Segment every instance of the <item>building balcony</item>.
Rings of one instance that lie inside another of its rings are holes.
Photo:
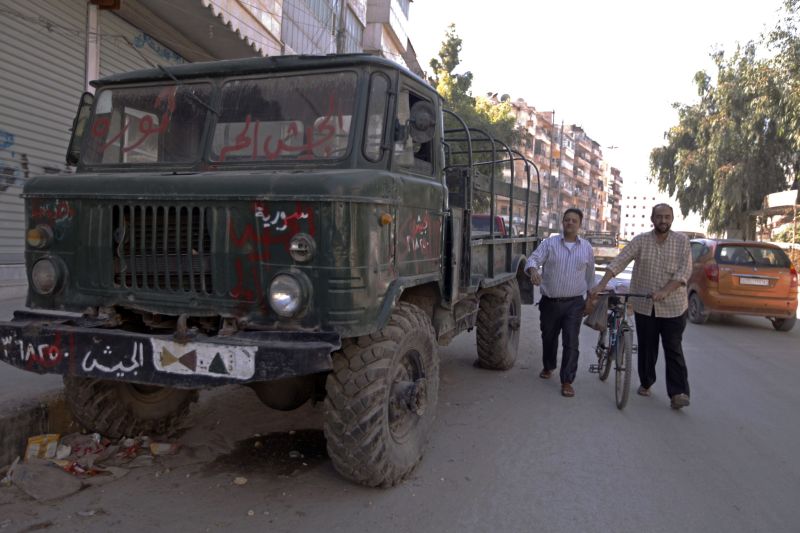
[[[396,55],[403,56],[409,47],[407,30],[408,18],[402,6],[409,4],[406,0],[368,0],[366,14],[366,26],[363,38],[363,47],[365,52],[391,56]]]

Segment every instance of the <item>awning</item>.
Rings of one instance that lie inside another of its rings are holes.
[[[121,8],[115,13],[191,62],[219,59],[230,59],[281,54],[281,42],[270,33],[252,13],[236,2],[220,2],[214,3],[210,0],[136,0],[123,2]]]

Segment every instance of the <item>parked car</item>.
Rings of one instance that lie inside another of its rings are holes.
[[[798,274],[785,252],[775,245],[761,242],[740,241],[702,238],[691,240],[693,270],[687,287],[689,299],[688,318],[692,323],[703,324],[711,313],[753,315],[767,317],[777,331],[789,331],[795,326],[798,303]]]
[[[479,237],[488,236],[490,233],[490,224],[491,216],[488,214],[473,214],[471,217],[471,221],[472,237]],[[494,235],[504,237],[508,235],[506,223],[502,217],[495,214]]]

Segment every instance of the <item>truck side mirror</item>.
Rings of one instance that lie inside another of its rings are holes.
[[[430,103],[425,101],[418,101],[412,105],[410,110],[409,133],[414,142],[422,144],[432,140],[435,132],[436,123],[435,110],[434,106]]]
[[[77,165],[80,159],[80,148],[83,136],[89,119],[91,115],[91,111],[94,98],[93,94],[88,92],[84,92],[80,100],[78,109],[71,130],[71,136],[67,151],[66,159],[67,165]]]

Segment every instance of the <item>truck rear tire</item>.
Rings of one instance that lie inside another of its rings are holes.
[[[439,365],[435,335],[430,319],[419,307],[401,301],[393,311],[385,327],[372,335],[343,340],[342,348],[333,355],[333,372],[327,376],[324,425],[328,453],[336,470],[350,480],[368,486],[392,487],[410,474],[420,460],[432,426],[438,399]]]
[[[476,325],[476,334],[478,358],[478,365],[483,368],[495,370],[508,370],[514,366],[517,356],[520,334],[521,312],[521,299],[517,281],[513,279],[496,287],[487,290],[481,295]]]
[[[87,429],[110,438],[131,437],[146,434],[168,435],[176,429],[177,424],[188,412],[191,403],[197,400],[199,393],[195,390],[189,390],[142,385],[99,379],[64,376],[65,395],[67,403],[75,419]]]

